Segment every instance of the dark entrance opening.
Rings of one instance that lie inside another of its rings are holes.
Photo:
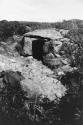
[[[32,52],[33,58],[40,60],[43,60],[43,47],[45,40],[41,38],[39,38],[35,40],[32,42]]]

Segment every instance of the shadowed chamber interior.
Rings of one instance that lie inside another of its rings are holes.
[[[33,41],[32,44],[32,52],[33,58],[37,59],[38,60],[42,60],[43,58],[43,50],[44,40],[42,39],[37,39]]]

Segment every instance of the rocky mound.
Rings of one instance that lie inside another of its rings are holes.
[[[66,106],[69,110],[68,111],[71,117],[72,115],[76,113],[76,111],[75,102],[78,107],[79,107],[77,103],[80,97],[78,97],[79,92],[80,88],[80,84],[78,85],[77,81],[79,81],[80,75],[80,74],[75,72],[77,72],[77,67],[73,67],[75,66],[70,64],[72,64],[72,60],[74,56],[71,52],[70,48],[74,45],[70,40],[71,39],[66,38],[65,35],[69,31],[63,30],[48,29],[46,30],[37,30],[23,35],[25,36],[17,36],[19,37],[14,36],[13,40],[11,40],[6,43],[2,42],[0,48],[0,91],[1,93],[5,92],[4,97],[1,96],[1,102],[5,102],[3,103],[5,104],[0,103],[3,112],[6,110],[5,107],[7,108],[7,114],[12,111],[17,114],[16,116],[21,118],[25,116],[30,120],[38,122],[41,121],[45,120],[48,122],[45,124],[51,124],[53,120],[54,125],[56,123],[60,125],[66,124],[66,117],[68,120],[68,125],[72,122],[72,118],[68,119],[68,116],[66,112]],[[74,111],[70,111],[74,108],[75,109]],[[8,104],[6,106],[5,103],[6,103]],[[65,115],[62,114],[65,112]],[[75,77],[76,75],[77,79]],[[82,76],[81,79],[82,81]]]
[[[24,79],[21,83],[22,86],[25,90],[26,91],[30,90],[30,95],[36,94],[45,97],[49,98],[52,102],[52,100],[56,100],[60,98],[65,95],[66,91],[66,88],[63,84],[62,86],[61,82],[57,79],[66,73],[69,72],[76,70],[76,67],[71,67],[70,64],[70,58],[66,57],[65,50],[63,47],[65,43],[68,44],[69,39],[63,37],[60,31],[53,29],[48,30],[48,29],[46,30],[37,30],[24,35],[24,37],[18,38],[14,36],[13,41],[10,41],[5,44],[5,46],[2,42],[2,46],[0,48],[2,47],[4,50],[4,55],[0,55],[0,71],[12,70],[13,71],[19,71],[23,75]],[[63,52],[64,52],[64,53],[60,53]],[[31,57],[26,57],[29,56]]]

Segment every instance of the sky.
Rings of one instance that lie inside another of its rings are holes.
[[[25,21],[29,21],[46,22],[53,22],[65,20],[72,19],[82,19],[83,21],[83,0],[0,0],[0,20],[10,20],[8,21],[12,20]]]

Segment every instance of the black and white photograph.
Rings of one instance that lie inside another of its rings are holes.
[[[83,125],[83,0],[0,0],[0,125]]]

